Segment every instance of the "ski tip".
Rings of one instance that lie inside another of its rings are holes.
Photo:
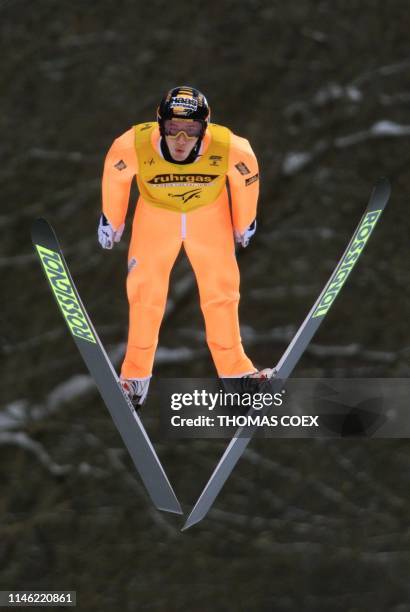
[[[31,227],[32,232],[43,228],[46,224],[48,227],[48,223],[45,218],[41,217],[37,218],[38,219],[33,220]]]
[[[384,197],[387,198],[390,196],[391,190],[391,185],[390,180],[386,177],[380,177],[377,181],[375,187],[376,188],[384,191],[385,192]]]
[[[384,176],[383,176],[378,179],[377,184],[383,184],[389,187],[390,187],[390,181],[388,177]]]
[[[53,228],[48,221],[44,218],[41,217],[36,219],[32,222],[31,229],[31,236],[33,244],[41,244],[44,246],[52,248],[59,248],[59,243]]]
[[[35,243],[40,241],[46,232],[48,232],[50,227],[48,223],[44,218],[41,217],[34,220],[31,225],[31,233],[32,241]]]

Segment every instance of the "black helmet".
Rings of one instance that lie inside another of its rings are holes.
[[[164,134],[164,121],[173,118],[190,119],[201,122],[203,129],[200,138],[202,138],[204,134],[210,118],[210,108],[204,95],[196,89],[189,86],[180,86],[172,89],[163,97],[157,110],[157,119],[162,137]]]

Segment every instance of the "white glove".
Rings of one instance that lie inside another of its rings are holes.
[[[116,231],[111,225],[103,213],[102,213],[99,221],[98,232],[98,239],[101,246],[105,249],[112,249],[114,245],[114,242],[119,242],[121,238],[122,234],[124,230],[124,223]]]
[[[235,230],[234,232],[235,240],[237,243],[241,244],[242,247],[247,247],[251,238],[255,233],[257,224],[255,219],[243,233],[241,233]]]

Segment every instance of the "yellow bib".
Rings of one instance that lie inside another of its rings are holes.
[[[135,125],[135,144],[139,168],[137,179],[139,191],[144,200],[152,205],[170,210],[186,213],[211,203],[215,201],[222,191],[225,185],[228,168],[228,160],[230,140],[230,129],[212,123],[208,128],[211,135],[211,140],[206,153],[193,163],[187,164],[178,164],[166,161],[153,147],[151,143],[151,135],[157,124],[152,122]]]

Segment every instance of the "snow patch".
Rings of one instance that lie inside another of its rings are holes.
[[[158,347],[156,354],[156,363],[159,364],[180,362],[185,361],[183,362],[190,361],[194,357],[195,351],[187,347],[170,348],[164,347]]]
[[[295,174],[308,164],[312,159],[312,154],[307,152],[292,152],[286,155],[282,163],[282,171],[284,175],[290,176]]]
[[[410,126],[406,125],[402,125],[389,120],[382,120],[375,123],[370,129],[371,133],[376,136],[403,136],[410,135]]]

